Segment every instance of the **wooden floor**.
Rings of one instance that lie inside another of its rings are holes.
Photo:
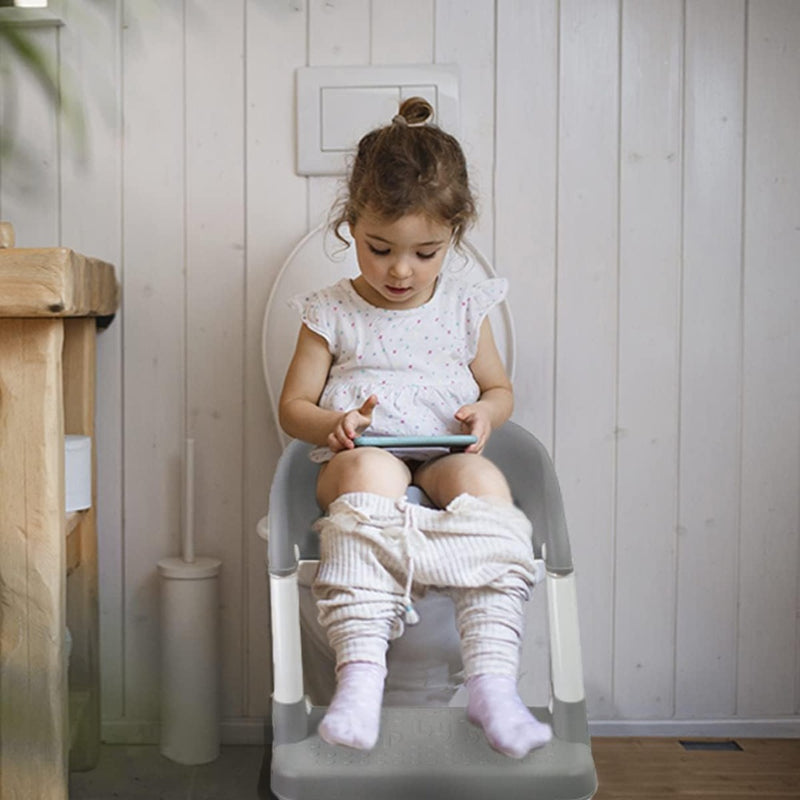
[[[593,738],[592,749],[600,786],[594,800],[674,800],[678,798],[696,798],[704,800],[768,800],[772,798],[800,798],[800,739],[736,739],[742,750],[686,750],[678,739],[644,738]],[[694,739],[690,742],[715,741]]]

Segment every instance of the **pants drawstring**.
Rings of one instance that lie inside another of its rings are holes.
[[[408,575],[406,581],[403,599],[404,620],[407,625],[412,626],[418,624],[420,617],[413,605],[411,598],[411,592],[414,574],[414,558],[411,551],[410,534],[418,530],[414,513],[414,506],[405,497],[401,497],[396,504],[399,511],[403,512],[404,518],[402,532],[403,544],[407,561],[407,567]]]

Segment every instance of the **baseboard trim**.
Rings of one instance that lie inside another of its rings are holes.
[[[671,720],[652,721],[638,720],[593,720],[589,722],[590,735],[598,737],[652,737],[749,738],[800,738],[800,717],[771,719]]]
[[[160,725],[157,721],[120,719],[103,722],[101,732],[102,741],[107,744],[146,745],[157,745],[160,741]],[[267,731],[268,720],[261,718],[235,718],[222,720],[220,735],[222,745],[262,745],[268,740]]]

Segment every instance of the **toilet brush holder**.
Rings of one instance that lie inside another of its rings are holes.
[[[161,586],[161,725],[160,748],[162,755],[180,764],[192,765],[210,762],[218,758],[220,745],[219,654],[219,575],[222,561],[214,558],[198,557],[190,563],[180,558],[165,558],[158,562]]]

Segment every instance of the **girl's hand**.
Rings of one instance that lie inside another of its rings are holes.
[[[464,452],[480,454],[484,448],[492,431],[491,417],[487,408],[479,402],[461,407],[454,416],[461,424],[462,432],[476,436],[478,441],[468,447]]]
[[[327,437],[328,447],[335,453],[347,449],[354,449],[353,439],[371,425],[373,411],[378,402],[377,396],[373,394],[368,397],[359,409],[352,409],[341,416],[335,428]]]

